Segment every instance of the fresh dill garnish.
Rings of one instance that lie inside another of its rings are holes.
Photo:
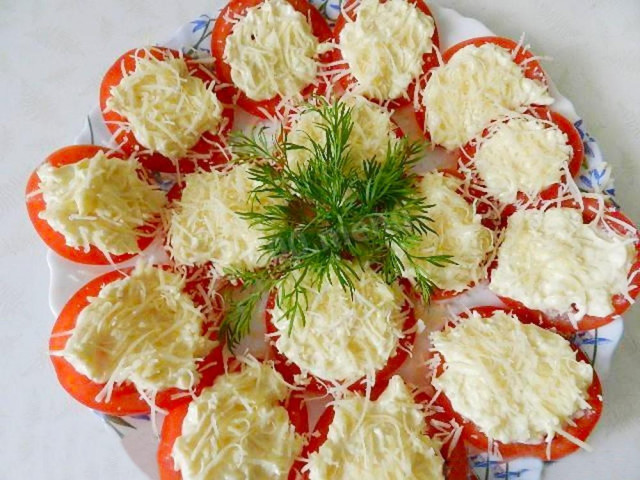
[[[329,103],[320,98],[315,105],[308,105],[305,112],[316,112],[321,118],[316,124],[324,133],[324,141],[318,142],[308,135],[308,146],[290,143],[284,130],[271,139],[264,128],[250,135],[235,132],[230,140],[237,162],[252,162],[248,173],[257,185],[251,194],[271,197],[273,201],[258,211],[237,212],[260,232],[263,240],[262,253],[269,259],[269,267],[256,272],[230,271],[228,275],[239,280],[249,292],[240,300],[227,299],[228,308],[220,330],[231,349],[248,333],[256,305],[266,291],[277,289],[276,301],[293,328],[294,318],[304,319],[307,299],[303,280],[317,287],[324,281],[338,281],[344,289],[354,293],[355,266],[376,265],[387,283],[393,283],[410,266],[415,273],[412,278],[426,300],[435,286],[421,262],[442,266],[452,262],[450,256],[444,255],[422,257],[410,253],[423,235],[434,234],[428,212],[430,207],[416,189],[418,178],[411,168],[421,159],[424,144],[403,138],[389,143],[384,158],[371,158],[358,165],[352,163],[349,139],[353,126],[350,107],[340,102]],[[307,158],[303,165],[292,167],[288,161],[288,151],[304,150]]]

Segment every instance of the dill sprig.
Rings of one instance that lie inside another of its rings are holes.
[[[317,105],[308,105],[305,112],[316,112],[321,118],[316,124],[323,132],[325,141],[319,142],[307,135],[308,146],[290,143],[284,130],[271,139],[263,129],[248,135],[239,132],[232,135],[230,142],[238,162],[251,162],[250,175],[257,185],[251,194],[255,196],[269,196],[273,201],[259,209],[238,213],[260,232],[263,240],[262,252],[269,261],[269,267],[256,272],[232,271],[228,274],[238,279],[251,293],[238,301],[231,300],[220,332],[232,348],[248,333],[255,308],[263,294],[273,288],[278,289],[277,304],[290,321],[289,332],[296,317],[303,321],[307,302],[305,282],[317,287],[324,281],[338,281],[343,288],[353,294],[355,280],[358,276],[355,266],[377,265],[387,284],[396,281],[409,266],[413,269],[415,283],[426,300],[436,286],[421,263],[427,262],[437,266],[453,263],[450,256],[417,256],[411,253],[423,234],[434,234],[428,212],[430,207],[416,189],[418,179],[412,168],[421,158],[423,143],[410,141],[406,138],[389,143],[384,160],[372,158],[357,166],[352,160],[349,139],[353,126],[350,106],[340,102],[328,103],[320,98]],[[303,165],[291,166],[288,161],[288,152],[302,150],[307,158]]]

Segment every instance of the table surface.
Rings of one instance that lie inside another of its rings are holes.
[[[31,229],[24,207],[23,191],[28,174],[48,153],[73,141],[89,109],[97,103],[98,86],[105,70],[123,51],[168,37],[179,25],[211,9],[209,1],[139,0],[94,0],[22,1],[0,0],[0,103],[0,146],[4,152],[0,180],[0,303],[1,334],[0,339],[0,425],[0,479],[143,479],[143,475],[125,454],[116,435],[86,409],[73,402],[58,385],[47,357],[47,340],[53,319],[47,303],[48,275],[44,247]],[[571,99],[614,168],[619,200],[633,221],[640,221],[640,204],[635,186],[640,180],[640,115],[636,110],[640,103],[640,1],[599,2],[594,0],[531,0],[514,2],[453,0],[440,3],[481,21],[498,34],[518,39],[524,31],[536,54],[554,57],[543,65],[562,92]],[[595,452],[581,452],[545,469],[545,479],[640,479],[640,346],[640,307],[627,314],[626,331],[609,376],[604,383],[606,399],[602,421],[590,442]]]

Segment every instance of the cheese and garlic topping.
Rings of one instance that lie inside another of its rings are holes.
[[[256,6],[249,8],[233,27],[231,34],[227,37],[223,57],[224,61],[230,66],[232,80],[249,98],[258,101],[270,99],[276,96],[293,97],[316,79],[318,68],[317,57],[323,50],[304,15],[293,8],[291,4],[285,0],[265,0]]]
[[[518,192],[524,192],[529,198],[534,197],[546,188],[561,181],[563,169],[568,167],[568,163],[573,153],[573,149],[568,143],[568,137],[555,124],[531,117],[514,117],[506,122],[499,122],[493,125],[487,138],[480,139],[473,161],[479,175],[484,182],[489,194],[503,203],[512,203],[516,201]]]
[[[433,221],[428,224],[436,232],[423,235],[419,243],[408,251],[414,256],[452,255],[455,263],[439,267],[422,260],[416,260],[428,273],[439,289],[458,292],[466,289],[471,284],[483,280],[486,275],[486,260],[494,245],[493,233],[481,224],[481,217],[475,213],[474,207],[455,191],[462,185],[462,180],[434,170],[426,174],[419,185],[419,191],[426,199],[426,204],[433,205],[428,211],[428,215]],[[411,278],[415,273],[404,259],[406,277]]]
[[[617,294],[626,294],[628,290],[627,276],[634,257],[633,239],[605,231],[595,223],[584,224],[580,210],[569,208],[554,208],[546,211],[530,210],[518,211],[509,218],[503,241],[498,251],[498,265],[491,275],[490,289],[496,294],[519,301],[529,308],[541,310],[553,315],[569,314],[570,319],[578,321],[585,315],[603,317],[613,313],[612,297]]]
[[[210,82],[208,86],[199,78],[191,75],[184,58],[168,58],[160,60],[147,53],[146,56],[136,58],[136,67],[134,71],[123,78],[117,86],[111,88],[109,98],[106,103],[107,109],[117,113],[126,119],[126,123],[123,127],[131,130],[136,140],[144,147],[174,160],[184,157],[205,132],[217,133],[221,123],[222,105],[213,90],[214,82]]]
[[[586,391],[592,382],[593,369],[588,363],[576,360],[576,355],[567,340],[555,333],[532,324],[523,324],[514,316],[503,311],[496,311],[490,318],[483,318],[475,312],[455,327],[431,333],[432,348],[444,357],[445,371],[433,380],[434,386],[446,394],[455,411],[474,423],[488,438],[506,443],[518,442],[537,443],[550,439],[557,433],[581,410],[589,408]]]
[[[125,160],[107,157],[104,152],[100,151],[93,156],[75,163],[56,167],[46,163],[38,169],[37,174],[40,180],[39,187],[45,203],[45,209],[38,215],[56,231],[63,235],[68,246],[88,251],[92,245],[105,254],[116,255],[139,253],[140,249],[137,242],[140,232],[138,228],[157,218],[166,202],[166,196],[162,191],[138,176],[139,165],[135,159]]]
[[[339,381],[352,382],[369,375],[382,368],[397,349],[398,340],[403,336],[403,326],[405,315],[402,311],[404,299],[399,287],[387,285],[381,276],[369,268],[358,272],[359,279],[353,278],[354,287],[353,298],[349,291],[344,289],[335,277],[316,285],[306,275],[301,284],[307,291],[304,320],[298,312],[293,318],[285,316],[285,312],[276,304],[272,312],[273,323],[280,332],[275,344],[276,348],[304,372],[308,372],[321,379],[333,382]],[[287,278],[281,291],[291,291],[291,284],[297,277]],[[290,321],[294,325],[289,333]]]
[[[237,480],[286,480],[293,462],[300,454],[302,447],[302,439],[295,431],[289,420],[287,410],[279,404],[289,393],[288,387],[280,375],[268,364],[261,364],[253,360],[246,361],[241,372],[228,374],[218,377],[213,386],[203,390],[200,396],[190,404],[182,425],[182,435],[176,439],[172,453],[176,466],[184,480],[203,480],[214,479]]]
[[[444,461],[440,453],[440,443],[423,433],[425,429],[424,415],[419,406],[415,404],[411,394],[400,376],[394,376],[386,389],[375,402],[364,397],[355,395],[335,401],[333,405],[335,415],[326,439],[317,452],[310,455],[308,464],[309,478],[313,480],[334,480],[371,479],[398,480],[411,479],[444,480]]]
[[[350,73],[358,80],[354,92],[381,100],[394,99],[406,95],[407,86],[423,71],[423,55],[432,52],[434,46],[432,40],[435,29],[435,24],[433,18],[420,11],[415,5],[404,0],[388,0],[384,2],[377,0],[362,0],[355,11],[357,15],[355,21],[348,21],[340,33],[340,50],[349,67]]]
[[[78,371],[96,383],[107,383],[106,396],[108,400],[110,387],[130,380],[140,392],[155,392],[169,388],[190,389],[196,384],[200,376],[196,363],[207,355],[216,344],[202,335],[204,316],[184,291],[185,279],[180,275],[140,262],[129,276],[107,284],[101,290],[79,314],[75,327],[61,355]]]
[[[395,126],[391,119],[391,112],[361,96],[346,95],[339,100],[351,108],[351,118],[353,126],[348,143],[350,150],[350,159],[354,165],[362,165],[364,161],[374,158],[379,161],[383,161],[386,157],[386,153],[389,146],[398,140],[394,132]],[[325,145],[325,132],[322,127],[324,122],[320,113],[313,110],[303,110],[294,121],[292,128],[287,137],[288,142],[305,147],[311,148],[311,140],[321,145]],[[299,169],[306,161],[311,152],[301,149],[287,151],[287,158],[290,166],[294,169]]]
[[[263,243],[260,232],[251,226],[248,220],[241,217],[238,212],[257,211],[263,203],[269,201],[268,197],[253,198],[251,191],[257,185],[249,176],[250,164],[243,164],[224,171],[203,172],[187,175],[181,199],[171,213],[168,232],[168,245],[173,259],[180,264],[192,265],[213,262],[215,268],[221,273],[227,268],[232,267],[251,270],[266,264],[267,260],[260,250]]]
[[[541,81],[526,78],[522,67],[514,62],[510,52],[491,43],[479,46],[469,45],[456,52],[448,63],[433,70],[423,94],[422,102],[426,109],[426,127],[434,143],[450,150],[460,147],[479,134],[491,121],[514,112],[522,112],[532,105],[548,105],[554,102],[546,87]]]

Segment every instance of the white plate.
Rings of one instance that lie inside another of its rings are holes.
[[[550,90],[556,101],[552,107],[572,121],[580,133],[584,143],[586,160],[577,180],[580,189],[592,192],[596,191],[614,195],[613,182],[609,166],[603,159],[597,143],[586,131],[581,118],[577,115],[571,102],[560,94],[552,83]],[[147,416],[120,418],[98,414],[121,438],[123,446],[132,459],[149,478],[157,479],[156,453],[157,441]],[[109,266],[102,267],[84,266],[68,261],[49,250],[47,257],[50,273],[49,301],[51,309],[56,316],[73,293],[88,281],[113,268]],[[593,361],[596,370],[601,378],[607,375],[615,349],[622,335],[623,327],[622,318],[599,329],[579,334],[575,341]],[[507,463],[482,455],[475,455],[468,458],[479,477],[485,479],[501,479],[540,480],[544,463],[536,459],[517,459]],[[438,25],[442,50],[467,38],[494,34],[477,20],[465,17],[450,9],[433,6],[432,11]],[[180,28],[168,41],[158,44],[181,50],[192,56],[208,56],[211,32],[216,15],[204,14]],[[103,122],[100,110],[96,107],[87,117],[86,126],[77,138],[76,143],[93,143],[112,147],[111,136]],[[454,309],[465,306],[495,303],[496,298],[481,286],[448,303]],[[339,10],[338,0],[311,0],[329,20],[335,19]],[[160,262],[166,257],[158,242],[144,253]],[[243,126],[253,122],[248,115],[238,111],[236,125]],[[218,0],[214,3],[221,8],[225,3]],[[125,266],[134,263],[135,259],[121,265]]]

